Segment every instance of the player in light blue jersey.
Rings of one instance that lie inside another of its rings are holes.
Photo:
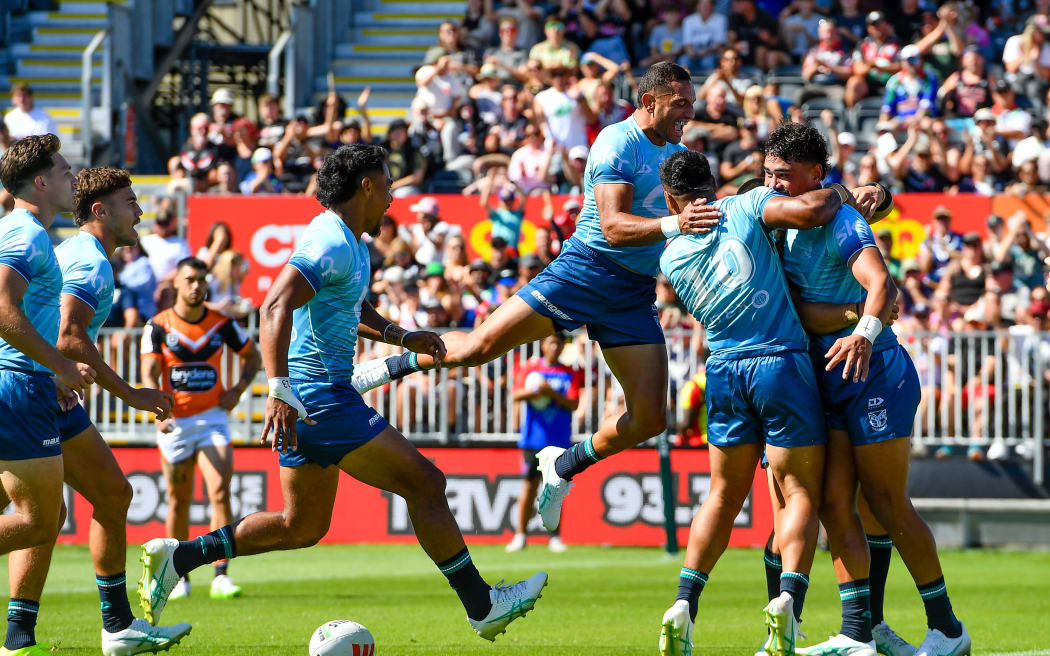
[[[563,498],[568,494],[571,478],[601,459],[641,443],[665,430],[668,375],[666,350],[655,307],[655,281],[662,247],[669,236],[705,232],[718,224],[720,212],[698,200],[669,215],[659,180],[658,167],[668,156],[685,148],[680,145],[683,126],[692,118],[695,95],[687,70],[665,61],[651,66],[638,82],[638,108],[628,120],[604,128],[591,148],[584,176],[585,202],[576,231],[558,257],[471,333],[453,332],[442,336],[448,348],[444,366],[472,366],[487,362],[522,344],[535,341],[557,332],[587,326],[588,336],[600,343],[607,365],[623,386],[626,410],[609,416],[593,436],[569,449],[549,447],[538,454],[542,478],[537,505],[545,527],[552,532],[558,525]],[[354,384],[361,392],[412,372],[438,366],[432,358],[407,354],[366,363]]]
[[[54,134],[22,138],[6,150],[0,164],[0,183],[16,198],[14,211],[0,221],[0,480],[15,509],[12,514],[0,515],[0,553],[8,553],[11,596],[8,606],[8,627],[0,655],[39,656],[49,652],[36,642],[35,628],[40,598],[50,562],[50,545],[36,562],[33,547],[54,544],[63,520],[62,482],[63,461],[56,421],[60,398],[69,405],[72,395],[82,395],[95,377],[92,367],[69,360],[55,346],[59,331],[59,300],[62,278],[47,231],[57,214],[73,208],[73,175],[66,160],[59,154],[60,142]]]
[[[475,633],[491,641],[513,621],[533,608],[548,577],[542,572],[516,584],[489,586],[477,572],[446,500],[444,475],[380,415],[367,405],[351,384],[354,350],[358,335],[425,353],[440,360],[445,348],[437,334],[422,331],[408,332],[382,318],[364,298],[370,281],[369,255],[362,234],[374,234],[392,200],[385,150],[377,146],[349,145],[328,156],[318,174],[318,200],[327,210],[312,220],[261,307],[260,344],[270,385],[262,441],[274,430],[273,449],[280,450],[281,482],[285,505],[283,512],[257,512],[191,542],[157,538],[144,545],[145,572],[140,592],[155,622],[180,576],[201,565],[218,559],[311,546],[324,537],[331,521],[340,470],[365,483],[404,498],[419,542],[459,595]]]
[[[785,271],[805,303],[863,304],[857,326],[832,325],[811,334],[811,355],[820,385],[829,433],[821,519],[827,529],[830,549],[836,561],[843,615],[841,632],[822,644],[796,650],[801,654],[874,656],[875,648],[895,656],[910,652],[909,646],[883,623],[872,627],[870,559],[863,530],[888,532],[915,581],[926,608],[928,633],[915,654],[922,656],[959,656],[970,652],[970,637],[952,611],[932,534],[911,503],[906,490],[911,430],[919,399],[919,380],[908,354],[885,325],[898,295],[866,219],[850,208],[842,208],[830,224],[809,232],[788,231],[785,244]],[[827,146],[813,127],[791,124],[774,132],[767,143],[766,185],[793,196],[818,188],[827,170]],[[884,527],[862,526],[855,505],[858,482],[876,520]]]
[[[709,573],[728,544],[733,523],[751,489],[755,468],[765,448],[772,474],[785,488],[786,508],[776,517],[780,531],[792,544],[785,551],[781,595],[766,608],[767,621],[774,629],[766,646],[769,654],[792,654],[816,541],[816,511],[820,501],[825,436],[819,393],[807,353],[807,339],[792,302],[770,234],[774,228],[812,228],[832,219],[844,200],[833,190],[819,190],[793,199],[762,186],[744,194],[716,201],[725,218],[721,226],[709,234],[672,237],[661,257],[661,269],[689,311],[705,326],[711,355],[707,363],[708,440],[711,446],[711,492],[693,521],[676,603],[665,613],[660,638],[661,653],[668,656],[691,653],[691,634],[700,595]],[[697,198],[714,194],[714,182],[708,162],[701,154],[685,150],[668,158],[660,169],[668,206],[673,210]]]

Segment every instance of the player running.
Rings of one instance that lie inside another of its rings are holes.
[[[755,469],[765,448],[771,471],[783,490],[784,509],[777,517],[783,550],[784,571],[780,579],[780,595],[765,608],[770,635],[765,648],[769,655],[793,654],[817,536],[816,510],[820,500],[825,436],[818,388],[806,351],[807,339],[794,308],[769,231],[778,228],[811,228],[829,222],[844,202],[858,202],[833,190],[817,190],[796,199],[782,196],[772,189],[763,187],[715,202],[726,219],[712,234],[671,238],[660,260],[661,269],[687,308],[706,329],[711,352],[707,365],[708,439],[711,451],[711,489],[692,524],[677,599],[663,617],[659,649],[666,656],[692,653],[692,632],[700,595],[717,560],[728,545],[734,520],[752,489]],[[707,159],[698,153],[687,151],[672,155],[659,169],[668,206],[672,210],[714,194],[714,182]],[[870,203],[870,194],[863,194],[866,209]]]
[[[176,296],[174,306],[151,318],[144,327],[141,349],[143,380],[145,386],[174,394],[174,407],[170,418],[156,417],[157,441],[167,488],[168,510],[165,522],[167,537],[186,540],[189,534],[189,519],[195,468],[200,468],[212,509],[209,529],[214,531],[233,522],[230,487],[233,471],[233,452],[227,417],[254,379],[261,365],[260,353],[236,321],[205,305],[208,266],[201,260],[190,256],[177,263],[173,282]],[[210,594],[213,599],[227,599],[240,596],[242,591],[228,575],[228,560],[216,561]],[[230,389],[224,389],[220,376],[224,345],[240,357],[240,378]],[[169,598],[187,597],[190,592],[189,577],[183,577]]]
[[[798,653],[871,655],[874,645],[897,654],[902,641],[883,623],[873,631],[869,608],[869,553],[855,503],[858,482],[875,518],[888,531],[916,583],[926,609],[928,631],[915,656],[959,656],[970,652],[971,637],[952,611],[932,534],[911,503],[907,488],[911,428],[919,400],[919,381],[911,360],[892,332],[882,330],[896,299],[896,290],[866,219],[845,207],[828,227],[808,232],[787,231],[783,267],[804,302],[863,303],[863,314],[857,324],[826,335],[812,334],[810,352],[820,383],[829,435],[824,497],[820,513],[835,561],[843,607],[842,631],[837,636]],[[827,146],[820,134],[811,126],[789,124],[774,132],[767,144],[766,185],[791,196],[818,189],[827,169]],[[845,345],[861,357],[842,351]]]
[[[538,508],[545,528],[552,531],[558,527],[562,502],[569,491],[571,479],[597,461],[634,446],[665,430],[668,377],[666,347],[655,309],[655,279],[663,246],[668,236],[706,232],[719,223],[719,211],[698,201],[683,206],[679,213],[668,215],[657,167],[671,154],[684,149],[680,144],[684,124],[692,118],[695,95],[688,70],[667,61],[651,66],[638,81],[638,108],[630,118],[605,128],[592,146],[585,174],[585,201],[577,228],[557,259],[471,333],[453,332],[442,335],[448,350],[443,362],[447,366],[471,366],[486,363],[522,344],[586,325],[589,337],[600,344],[605,361],[624,389],[625,412],[608,416],[593,436],[569,449],[549,446],[538,454],[542,480],[538,494]],[[364,364],[353,385],[362,392],[416,371],[441,365],[431,356],[407,353]]]
[[[57,422],[59,396],[68,408],[71,394],[83,395],[96,374],[90,366],[70,360],[54,346],[58,341],[62,274],[47,232],[57,214],[73,208],[73,173],[60,151],[60,141],[54,134],[24,137],[7,148],[0,163],[0,183],[15,199],[15,209],[0,222],[0,455],[0,482],[14,506],[12,514],[0,515],[0,554],[9,553],[10,594],[7,631],[0,656],[42,656],[50,652],[36,642],[35,631],[40,599],[50,563],[51,550],[64,520],[62,488],[64,466]]]
[[[145,570],[139,592],[147,617],[156,623],[178,578],[203,564],[224,558],[312,546],[326,534],[331,520],[340,470],[367,484],[405,498],[417,539],[459,595],[475,633],[491,641],[512,621],[532,609],[548,579],[542,572],[514,585],[488,585],[477,572],[446,499],[444,475],[376,411],[367,406],[350,384],[357,335],[397,345],[440,359],[445,350],[437,334],[422,331],[408,332],[382,318],[365,298],[370,277],[369,255],[361,235],[376,231],[392,199],[385,151],[378,146],[345,145],[327,158],[318,173],[318,200],[328,209],[310,222],[288,264],[280,273],[261,308],[260,342],[270,388],[262,440],[274,430],[273,449],[280,449],[281,481],[285,506],[282,512],[257,512],[190,542],[155,538],[142,547]]]

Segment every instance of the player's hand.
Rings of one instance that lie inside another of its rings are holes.
[[[852,378],[853,382],[866,381],[872,349],[872,343],[862,335],[851,335],[837,339],[825,356],[829,361],[825,370],[830,372],[840,363],[845,362],[842,379],[849,380],[851,370],[853,373]]]
[[[426,354],[433,357],[436,364],[440,365],[446,354],[446,347],[440,336],[435,333],[427,331],[413,331],[406,334],[402,342],[403,346],[412,352]]]
[[[150,412],[155,415],[157,420],[163,421],[169,417],[174,404],[174,398],[171,393],[156,389],[150,388],[141,388],[133,391],[127,400],[130,405],[138,409]]]
[[[273,452],[279,449],[282,454],[297,449],[297,442],[296,423],[299,418],[299,411],[289,404],[279,399],[268,396],[266,405],[264,426],[260,442],[265,444],[272,428],[274,434],[271,444]],[[307,416],[302,419],[308,425],[316,425],[316,421]]]
[[[722,212],[717,208],[707,204],[707,199],[700,198],[688,204],[679,215],[678,219],[680,232],[684,234],[703,234],[711,231],[721,224]]]
[[[224,409],[228,411],[232,411],[238,403],[242,394],[235,388],[231,388],[222,393],[219,398],[219,405]]]
[[[899,301],[895,302],[892,308],[891,313],[887,322],[885,325],[888,326],[892,325],[899,317],[899,309],[900,311]]]
[[[78,402],[78,397],[55,376],[51,376],[56,388],[56,396],[59,407],[64,412],[70,411]]]
[[[95,375],[94,369],[88,365],[67,359],[62,359],[61,363],[53,372],[56,378],[68,389],[79,398],[84,398],[90,385],[94,383]]]
[[[863,215],[865,219],[870,219],[884,198],[884,192],[881,187],[874,185],[866,185],[851,190],[856,209]]]
[[[155,425],[158,431],[165,434],[170,433],[174,430],[175,427],[173,418],[169,417],[164,419],[155,419]]]

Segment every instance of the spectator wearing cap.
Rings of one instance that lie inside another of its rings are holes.
[[[1004,81],[1012,85],[1016,91],[1034,99],[1042,98],[1050,81],[1050,40],[1046,39],[1050,31],[1050,19],[1046,14],[1040,13],[1029,17],[1022,33],[1011,37],[1005,42],[1002,54],[1002,59],[1005,70]]]
[[[701,127],[708,133],[708,145],[719,153],[730,143],[736,140],[739,132],[738,127],[741,116],[738,110],[727,103],[726,89],[722,86],[711,86],[707,92],[704,102],[694,113],[693,121],[689,123],[688,127]]]
[[[728,42],[742,58],[745,63],[752,64],[764,70],[770,70],[789,61],[789,57],[783,49],[779,34],[779,27],[774,17],[764,10],[757,7],[755,0],[732,0],[728,25]]]
[[[396,119],[388,124],[387,139],[383,144],[388,153],[387,159],[392,181],[391,190],[395,197],[403,197],[420,193],[426,167],[426,161],[424,157],[409,139],[407,123],[401,119]]]
[[[537,125],[528,124],[524,132],[525,137],[521,146],[512,154],[506,176],[513,182],[527,195],[546,189],[550,187],[548,173],[553,153],[553,148],[545,148],[542,135]]]
[[[228,88],[217,88],[211,98],[210,104],[211,108],[211,122],[209,126],[208,138],[218,147],[220,158],[227,161],[231,161],[236,157],[233,139],[233,123],[238,117],[233,110],[233,105],[235,101],[233,94]]]
[[[877,243],[891,277],[896,281],[901,281],[903,274],[901,266],[901,260],[893,256],[893,252],[894,240],[892,231],[886,228],[881,228],[876,233]]]
[[[716,12],[714,0],[700,0],[696,3],[695,11],[684,18],[682,25],[682,39],[685,52],[678,63],[690,70],[708,69],[717,67],[717,59],[721,49],[727,41],[728,31],[728,21],[724,14]]]
[[[937,116],[936,97],[939,83],[932,71],[924,66],[919,48],[913,44],[909,44],[900,50],[901,70],[890,77],[886,84],[880,115],[880,121],[892,121],[905,128],[924,116]]]
[[[941,280],[941,273],[955,254],[960,253],[963,245],[962,236],[951,229],[952,213],[947,207],[940,205],[933,210],[933,220],[930,226],[931,231],[920,246],[919,258],[923,271],[935,282]]]
[[[942,105],[945,116],[964,118],[973,117],[979,109],[991,106],[992,102],[990,84],[986,75],[984,58],[975,47],[967,47],[963,52],[961,59],[961,68],[948,76],[938,91],[938,98]],[[968,128],[967,124],[963,123],[957,127]]]
[[[548,146],[555,148],[562,146],[569,148],[578,145],[588,146],[586,126],[596,120],[595,113],[579,88],[571,84],[570,69],[562,67],[547,68],[550,78],[550,87],[536,94],[533,105],[534,121],[543,128]]]
[[[819,42],[819,25],[822,20],[821,14],[817,13],[815,0],[796,0],[785,8],[781,15],[781,33],[789,51],[793,57],[800,60],[805,57],[810,48]]]
[[[649,55],[640,61],[641,66],[647,67],[659,62],[668,61],[675,62],[684,53],[683,32],[681,21],[681,15],[677,7],[672,4],[665,4],[659,11],[660,23],[655,26],[650,33],[648,41]]]
[[[995,261],[1012,263],[1015,279],[1018,284],[1033,289],[1047,286],[1046,274],[1047,270],[1046,260],[1050,253],[1045,245],[1035,239],[1028,219],[1023,211],[1017,211],[1007,222],[1003,238],[996,249]]]
[[[723,152],[719,168],[719,173],[724,183],[719,190],[719,195],[731,195],[735,194],[739,185],[751,178],[761,175],[764,158],[757,136],[757,125],[753,120],[741,119],[739,123],[739,139],[728,144]]]
[[[857,144],[856,138],[851,132],[841,132],[836,134],[834,127],[834,118],[829,111],[824,111],[821,117],[828,129],[828,143],[830,147],[831,164],[823,184],[836,183],[842,183],[848,179],[855,181],[857,173],[857,164],[852,160]]]
[[[439,218],[440,210],[437,199],[432,196],[427,196],[422,198],[416,203],[410,206],[410,210],[416,213],[418,222],[405,227],[406,232],[415,252],[415,259],[424,267],[432,262],[443,262],[446,242],[449,235],[461,233],[459,227],[450,225]]]
[[[276,97],[269,93],[265,93],[258,97],[257,107],[259,118],[257,123],[258,139],[258,145],[272,149],[281,141],[288,121],[282,117],[279,103]]]
[[[983,247],[986,259],[993,262],[996,258],[995,253],[1005,234],[1005,223],[999,215],[993,213],[988,215],[986,222],[987,231],[983,243]]]
[[[929,304],[935,291],[924,281],[918,258],[909,258],[901,261],[900,266],[900,274],[902,278],[899,286],[902,292],[905,309],[912,309],[919,304]]]
[[[717,67],[707,78],[697,91],[697,98],[706,98],[711,89],[715,87],[721,87],[726,93],[727,100],[731,100],[731,104],[741,106],[744,102],[745,93],[754,83],[750,78],[741,76],[740,71],[743,59],[738,51],[732,47],[726,47],[722,49]]]
[[[528,57],[528,67],[534,71],[551,71],[555,69],[574,69],[578,66],[580,53],[577,45],[565,39],[565,24],[556,18],[549,18],[544,25],[544,32],[546,39],[535,45],[530,49]]]
[[[882,11],[873,11],[866,16],[866,27],[868,36],[859,43],[853,54],[852,75],[847,82],[845,101],[847,107],[852,107],[857,101],[871,94],[881,92],[890,77],[899,71],[901,67],[899,60],[900,45],[894,35],[894,28]]]
[[[583,181],[589,150],[587,146],[578,145],[566,150],[562,148],[559,152],[563,162],[559,178],[558,191],[564,194],[583,194]]]
[[[1038,162],[1048,145],[1047,136],[1047,120],[1038,116],[1031,120],[1030,134],[1015,144],[1011,157],[1011,165],[1017,171],[1025,162],[1032,161]]]
[[[491,268],[482,258],[477,258],[469,264],[469,277],[463,281],[463,289],[460,301],[460,306],[464,310],[463,325],[468,326],[476,325],[477,314],[478,308],[492,299],[493,291],[490,279],[492,272]]]
[[[174,158],[185,171],[192,182],[194,190],[198,192],[203,192],[216,182],[215,169],[218,165],[220,160],[217,146],[208,139],[208,132],[211,120],[207,114],[198,113],[191,118],[189,128],[190,133],[186,141],[181,148],[178,156]]]
[[[1006,323],[1022,322],[1024,310],[1028,307],[1031,297],[1031,290],[1027,287],[1018,285],[1014,278],[1014,268],[1012,262],[995,261],[991,264],[990,271],[992,275],[988,282],[988,288],[998,293],[1001,303],[1002,320]]]
[[[1030,134],[1032,118],[1031,113],[1019,107],[1016,102],[1016,93],[1009,83],[1004,80],[998,80],[993,89],[993,103],[991,110],[996,117],[996,134],[1006,139],[1011,149],[1022,139]]]
[[[405,235],[407,239],[400,236],[392,241],[390,248],[390,255],[386,258],[385,263],[386,267],[397,266],[402,270],[406,284],[414,284],[419,276],[420,272],[419,264],[415,259],[410,235]]]
[[[520,240],[525,205],[524,200],[513,183],[508,183],[499,187],[495,192],[498,200],[495,207],[490,206],[489,201],[494,190],[489,177],[482,183],[479,205],[486,212],[491,224],[491,238],[502,238],[509,246],[517,248]]]
[[[526,51],[517,45],[518,31],[518,21],[512,16],[506,15],[499,19],[498,29],[499,45],[487,49],[484,53],[484,63],[494,68],[495,73],[501,83],[514,82],[523,84],[530,79],[527,65],[528,57]]]
[[[588,125],[588,143],[592,144],[602,129],[609,126],[627,119],[634,111],[634,107],[628,102],[616,96],[611,84],[601,83],[596,87],[593,99],[593,109],[596,119]]]
[[[905,191],[914,192],[943,192],[952,185],[945,173],[946,166],[944,145],[924,134],[920,137],[920,132],[913,124],[908,131],[908,137],[902,147],[888,157],[896,177],[902,181]]]
[[[303,193],[315,171],[314,161],[322,155],[321,151],[308,139],[309,121],[305,115],[300,115],[287,125],[284,134],[272,152],[275,171],[285,188],[291,193]]]
[[[24,83],[18,83],[12,86],[11,93],[12,109],[4,115],[4,121],[11,139],[17,140],[27,136],[31,136],[47,134],[58,134],[56,124],[49,114],[44,110],[35,106],[34,93],[32,87]]]
[[[426,265],[424,271],[422,284],[420,288],[420,298],[421,304],[425,307],[432,302],[442,303],[449,292],[448,285],[445,277],[446,273],[445,269],[442,263],[437,260]]]
[[[542,271],[545,265],[541,258],[532,252],[524,255],[519,259],[518,268],[517,281],[515,285],[515,292],[525,286]]]
[[[283,185],[274,172],[272,152],[268,148],[260,147],[253,152],[251,159],[252,172],[248,174],[240,184],[241,193],[246,195],[255,194],[279,194],[283,192]]]
[[[961,257],[952,260],[945,268],[939,282],[940,288],[949,291],[951,301],[963,311],[977,302],[985,291],[989,268],[989,263],[984,259],[980,236],[977,232],[971,232],[964,235],[962,239],[963,246]]]
[[[834,21],[827,19],[819,21],[818,32],[818,42],[804,55],[802,67],[802,76],[809,83],[818,87],[822,91],[840,101],[844,99],[844,85],[852,74],[851,57],[842,44],[840,35]]]
[[[972,158],[981,155],[987,157],[992,174],[998,176],[1005,174],[1010,164],[1008,157],[1009,147],[1005,139],[996,133],[996,117],[990,108],[985,107],[977,110],[974,115],[974,120],[976,127],[976,133],[969,137],[959,165],[961,171],[967,174],[971,172]]]
[[[577,86],[583,93],[587,101],[598,111],[596,96],[598,88],[604,85],[612,89],[611,84],[622,73],[630,75],[630,68],[629,64],[618,65],[613,61],[597,53],[588,51],[582,55],[580,65],[581,78],[577,81]]]
[[[487,63],[482,66],[478,76],[478,82],[470,88],[467,95],[476,104],[478,116],[487,128],[496,124],[500,117],[500,108],[502,96],[500,89],[502,82],[496,66]]]

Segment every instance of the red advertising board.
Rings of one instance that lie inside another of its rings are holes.
[[[656,546],[664,544],[662,492],[657,453],[652,449],[636,449],[596,464],[574,480],[575,486],[563,509],[562,534],[567,543]],[[421,451],[445,473],[448,481],[446,493],[452,511],[468,543],[503,543],[511,538],[516,516],[516,503],[521,487],[521,451],[508,448],[429,448]],[[324,541],[330,543],[414,542],[406,505],[403,500],[342,475],[331,527]],[[166,506],[164,481],[157,452],[148,448],[114,448],[115,456],[132,484],[135,493],[128,517],[128,539],[132,544],[163,535]],[[235,472],[230,490],[235,517],[262,510],[281,510],[282,504],[277,456],[268,449],[244,447],[235,449]],[[709,489],[709,467],[707,451],[683,450],[672,453],[677,503],[676,516],[680,545],[686,542],[690,520]],[[765,543],[772,526],[772,514],[763,470],[756,470],[754,487],[737,522],[731,543],[735,546],[759,546]],[[68,518],[59,542],[86,544],[92,511],[86,501],[66,488]],[[207,532],[210,510],[201,480],[198,474],[191,511],[191,536]],[[529,533],[543,533],[537,517]]]
[[[240,293],[260,304],[273,281],[291,254],[299,236],[309,221],[323,209],[313,197],[282,195],[278,196],[191,196],[188,201],[188,236],[192,253],[203,245],[212,224],[222,221],[230,225],[234,236],[234,247],[248,258],[250,268]],[[994,210],[1005,218],[1015,211],[1026,212],[1038,230],[1045,226],[1040,208],[1050,207],[1040,195],[1022,198],[1011,196],[989,197],[972,194],[947,195],[939,194],[897,194],[895,198],[896,211],[877,225],[892,231],[895,237],[895,256],[902,259],[916,256],[935,207],[943,204],[953,211],[952,229],[961,233],[973,231],[984,234],[986,217]],[[491,223],[478,201],[479,196],[437,195],[442,220],[459,227],[466,237],[470,257],[488,257]],[[545,223],[542,218],[543,200],[538,197],[530,197],[527,201],[519,251],[524,254],[534,251],[536,230]],[[417,221],[410,207],[419,197],[395,199],[389,212],[401,226]],[[559,211],[567,196],[553,198],[554,208]]]

